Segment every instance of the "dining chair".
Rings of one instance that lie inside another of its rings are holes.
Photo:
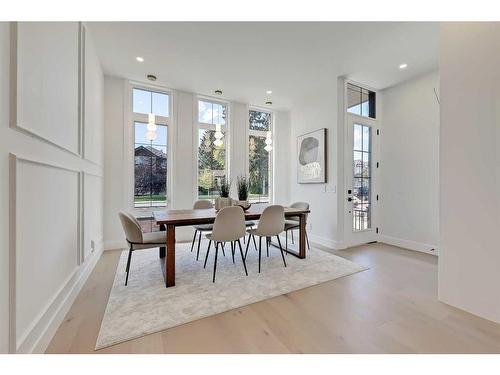
[[[286,263],[282,246],[278,235],[284,231],[285,225],[284,207],[279,205],[274,205],[264,208],[256,229],[249,229],[248,232],[254,240],[254,236],[259,236],[259,245],[258,249],[259,255],[259,262],[258,271],[261,272],[261,260],[262,238],[266,237],[267,255],[269,257],[269,246],[271,237],[276,236],[277,238],[284,265],[286,267]],[[250,242],[249,240],[246,247],[245,256],[247,255]]]
[[[194,230],[195,229],[191,247],[191,252],[192,252],[195,244],[197,235],[198,235],[198,243],[196,260],[199,260],[199,255],[202,237],[202,233],[211,232],[213,228],[213,224],[204,224],[202,225],[198,225],[194,226]],[[213,203],[209,200],[198,200],[193,204],[193,209],[210,209],[214,207]]]
[[[205,236],[210,240],[205,258],[204,267],[205,269],[207,262],[212,242],[215,242],[215,258],[213,272],[213,283],[215,281],[218,253],[219,245],[222,245],[227,242],[231,242],[232,259],[234,264],[235,262],[234,257],[237,243],[239,248],[241,257],[246,275],[248,276],[246,264],[241,245],[240,238],[245,237],[246,233],[245,217],[243,209],[238,206],[229,206],[221,209],[216,216],[212,232]]]
[[[120,211],[119,216],[129,247],[129,251],[126,269],[126,276],[125,285],[127,287],[130,268],[132,253],[134,250],[147,249],[166,246],[166,237],[165,232],[159,232],[143,233],[138,220],[132,215],[124,211]]]
[[[300,228],[300,218],[297,216],[286,218],[285,223],[285,249],[288,249],[288,233],[290,230],[291,234],[292,244],[294,243],[293,231]],[[290,208],[295,208],[303,210],[309,210],[309,203],[305,202],[295,202],[290,205]],[[308,248],[310,251],[310,246],[308,237],[306,229],[305,236]],[[306,216],[306,223],[307,221],[307,213]]]

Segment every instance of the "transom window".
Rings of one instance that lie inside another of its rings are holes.
[[[197,180],[198,184],[198,199],[205,199],[214,200],[220,193],[219,189],[220,183],[227,175],[226,151],[228,139],[227,135],[228,111],[227,105],[224,103],[200,99],[198,102],[198,174]]]
[[[347,82],[347,112],[361,116],[365,117],[376,118],[375,107],[375,103],[376,97],[375,92],[369,90],[353,84]]]
[[[166,207],[167,203],[168,138],[169,98],[167,93],[148,90],[141,88],[132,88],[132,122],[134,129],[134,208]]]
[[[156,115],[156,116],[169,117],[169,95],[165,93],[161,93],[157,92],[134,88],[133,91],[133,112],[140,114],[147,114],[152,113]]]
[[[249,151],[248,158],[249,192],[249,200],[252,202],[261,202],[263,203],[270,202],[270,196],[272,176],[272,156],[271,151],[266,151],[266,138],[272,139],[272,113],[258,110],[249,110],[249,134],[248,139]]]

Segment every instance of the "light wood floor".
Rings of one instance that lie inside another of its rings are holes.
[[[431,255],[414,252],[382,244],[372,244],[333,253],[370,267],[369,270],[294,292],[123,343],[94,352],[94,347],[112,284],[120,252],[105,252],[47,349],[47,353],[468,353],[477,352],[481,353],[500,352],[500,325],[474,316],[437,301],[437,258]]]

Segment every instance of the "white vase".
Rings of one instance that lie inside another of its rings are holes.
[[[219,197],[215,199],[215,209],[218,211],[223,208],[232,205],[231,198],[223,197]]]

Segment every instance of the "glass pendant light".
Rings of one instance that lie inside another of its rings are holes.
[[[264,148],[267,152],[271,152],[273,148],[272,147],[272,136],[271,131],[269,131],[266,133],[266,137],[265,141],[266,145]]]

